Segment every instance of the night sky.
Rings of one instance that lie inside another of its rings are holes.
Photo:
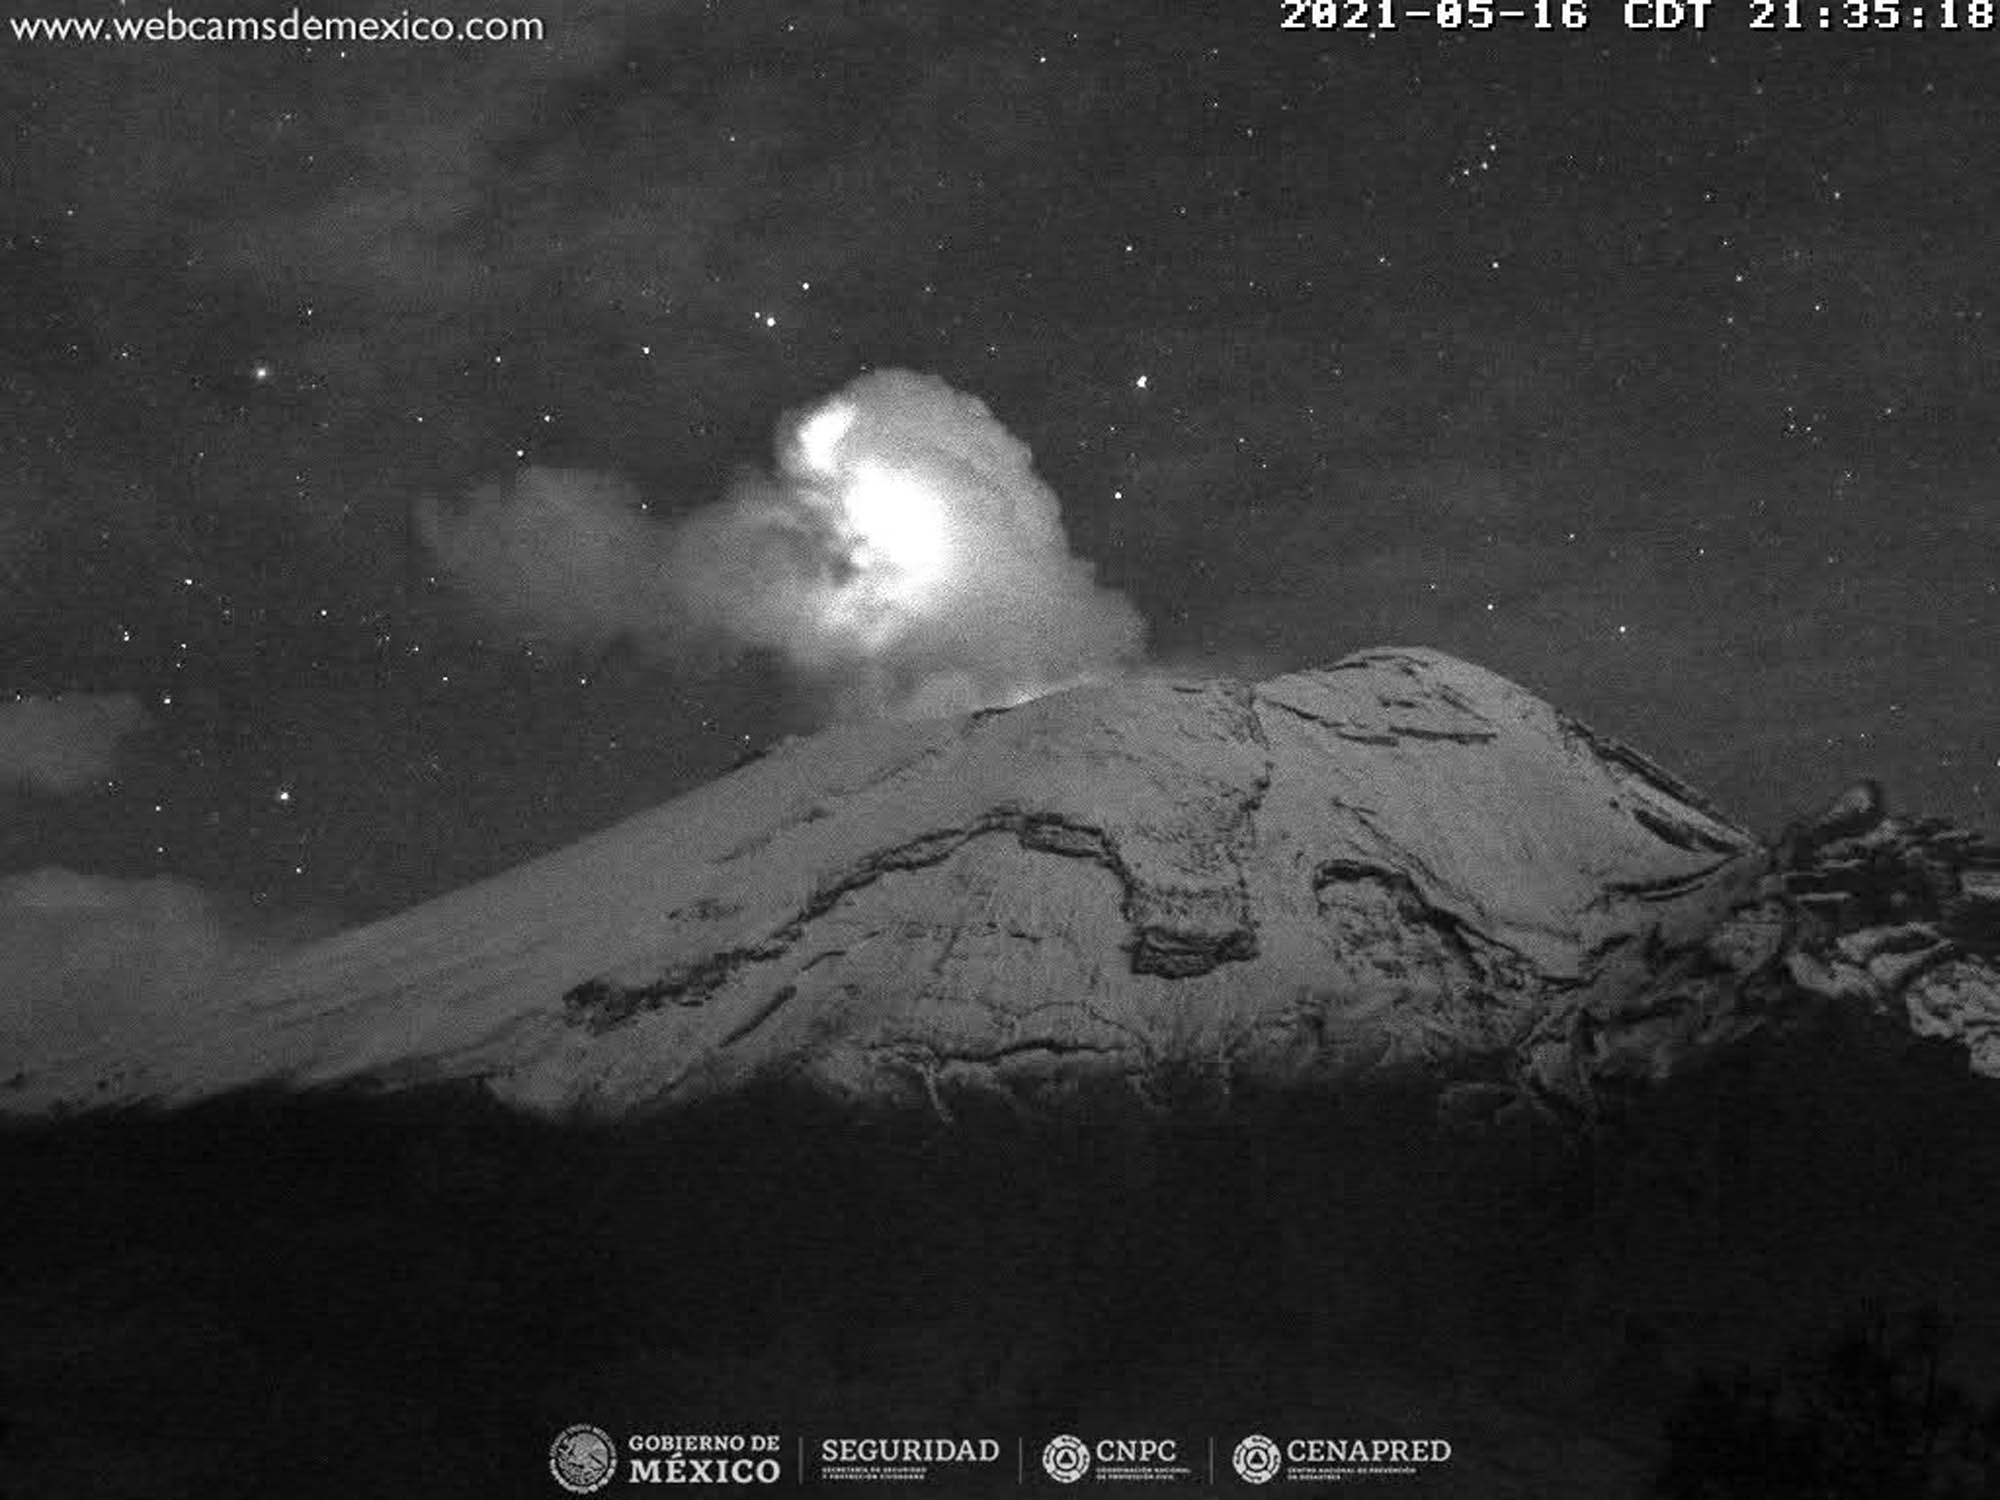
[[[409,905],[663,801],[827,711],[768,653],[674,655],[605,629],[575,640],[508,627],[444,568],[418,517],[510,491],[527,466],[616,477],[613,494],[663,525],[718,503],[745,470],[770,470],[777,424],[874,368],[920,371],[988,404],[1060,499],[1069,547],[1142,616],[1153,664],[1264,676],[1380,644],[1430,644],[1477,660],[1643,749],[1767,831],[1871,774],[1899,808],[2000,824],[2000,340],[1995,318],[2000,98],[1991,33],[1755,32],[1742,12],[1669,36],[1628,31],[1602,0],[1583,31],[1288,30],[1282,5],[1065,4],[542,5],[543,44],[60,44],[0,38],[9,173],[0,218],[0,864],[15,906],[72,870],[109,914],[137,878],[182,882],[238,922],[351,922]]]

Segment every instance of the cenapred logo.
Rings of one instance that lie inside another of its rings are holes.
[[[578,1423],[565,1428],[550,1446],[549,1469],[557,1484],[571,1494],[591,1494],[611,1483],[616,1472],[617,1454],[615,1445],[609,1434],[592,1424]]]
[[[1064,1484],[1076,1483],[1088,1473],[1091,1461],[1090,1452],[1086,1444],[1075,1435],[1061,1434],[1050,1440],[1043,1450],[1042,1459],[1043,1467],[1052,1479]]]
[[[1248,1483],[1261,1485],[1276,1477],[1282,1467],[1283,1459],[1278,1445],[1270,1438],[1261,1434],[1250,1434],[1237,1444],[1232,1455],[1232,1463],[1237,1475]]]
[[[1446,1439],[1288,1437],[1280,1441],[1261,1433],[1252,1433],[1235,1444],[1231,1457],[1236,1474],[1247,1483],[1261,1485],[1277,1480],[1331,1483],[1359,1479],[1380,1479],[1416,1476],[1427,1466],[1448,1464],[1453,1447]]]

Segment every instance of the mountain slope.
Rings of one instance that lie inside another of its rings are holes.
[[[700,1098],[770,1076],[950,1114],[960,1099],[1039,1109],[1098,1085],[1146,1101],[1183,1089],[1320,1083],[1404,1065],[1471,1082],[1479,1109],[1522,1098],[1586,1103],[1590,1084],[1578,1036],[1650,993],[1665,955],[1690,952],[1754,894],[1770,860],[1757,840],[1651,764],[1487,671],[1428,650],[1378,650],[1260,684],[1152,679],[1096,686],[969,718],[848,728],[788,743],[724,779],[500,877],[296,952],[156,1031],[117,1036],[79,1054],[27,1058],[0,1088],[0,1108],[23,1113],[153,1099],[179,1102],[261,1082],[291,1086],[480,1077],[499,1098],[531,1110],[616,1115]],[[1659,1046],[1698,1045],[1733,1030],[1734,1016],[1682,1017]]]
[[[548,1440],[581,1418],[614,1431],[994,1433],[1128,1432],[1445,1435],[1456,1456],[1421,1492],[1481,1499],[1646,1494],[1666,1455],[1663,1423],[1698,1371],[1784,1371],[1868,1310],[1937,1311],[1952,1384],[2000,1399],[2000,1088],[2000,847],[1940,822],[1895,816],[1865,784],[1767,847],[1646,761],[1487,672],[1427,651],[1382,650],[1264,683],[1146,681],[1089,689],[963,720],[849,729],[787,744],[714,784],[484,884],[304,949],[206,994],[182,1017],[0,1064],[0,1264],[0,1439],[6,1471],[35,1495],[287,1495],[547,1493]]]

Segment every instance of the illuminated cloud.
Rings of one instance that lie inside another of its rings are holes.
[[[788,662],[804,686],[838,716],[917,715],[1010,704],[1131,666],[1143,650],[1143,622],[1125,597],[1096,583],[1091,564],[1070,554],[1057,497],[1034,471],[1030,453],[981,402],[928,375],[881,370],[779,424],[776,473],[744,477],[724,501],[671,522],[655,519],[630,484],[596,473],[527,468],[511,488],[483,487],[462,505],[420,504],[417,529],[441,567],[488,618],[541,643],[599,646],[621,639],[669,660],[765,650]]]

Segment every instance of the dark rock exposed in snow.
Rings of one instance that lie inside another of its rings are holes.
[[[1152,679],[1093,687],[958,720],[850,728],[788,743],[714,784],[499,878],[297,952],[167,1026],[140,1026],[77,1054],[28,1057],[0,1087],[0,1109],[30,1113],[137,1100],[183,1101],[254,1084],[406,1083],[476,1077],[500,1099],[531,1110],[621,1117],[782,1078],[831,1095],[958,1117],[966,1107],[1045,1113],[1090,1092],[1146,1105],[1277,1089],[1335,1090],[1365,1077],[1430,1077],[1452,1119],[1472,1122],[1517,1109],[1587,1119],[1616,1091],[1662,1077],[1749,1034],[1843,1005],[1964,1045],[1976,1070],[2000,1075],[1994,847],[1943,825],[1888,817],[1873,786],[1850,793],[1772,850],[1643,757],[1481,669],[1428,650],[1378,650],[1262,683]]]
[[[1965,1048],[1974,1071],[2000,1079],[2000,844],[1937,819],[1899,819],[1881,812],[1793,850],[1771,879],[1768,899],[1792,917],[1784,971],[1806,993],[1904,1020],[1917,1035],[1946,1039]]]
[[[953,721],[851,728],[782,745],[712,785],[494,880],[323,942],[67,1052],[0,1012],[1,1174],[16,1191],[0,1221],[0,1407],[26,1494],[401,1493],[420,1454],[428,1494],[512,1494],[545,1475],[547,1439],[583,1416],[613,1431],[735,1431],[751,1417],[792,1433],[1112,1431],[1138,1413],[1153,1431],[1442,1433],[1456,1456],[1428,1493],[1491,1497],[1639,1494],[1658,1465],[1659,1420],[1697,1368],[1768,1368],[1858,1307],[1940,1305],[1960,1331],[1952,1354],[1986,1394],[2000,1393],[2000,1296],[1986,1272],[2000,1244],[2000,849],[1958,828],[1896,814],[1865,784],[1768,846],[1646,760],[1484,671],[1430,652],[1396,650],[1262,683],[1129,681]],[[93,1107],[152,1101],[204,1105],[162,1113]]]
[[[1621,1007],[1585,1009],[1568,1095],[1586,1099],[1623,1075],[1658,1079],[1757,1030],[1810,1029],[1829,1020],[1883,1020],[1885,1039],[1912,1034],[1961,1046],[1974,1072],[2000,1078],[2000,963],[1995,882],[2000,846],[1938,820],[1890,816],[1879,787],[1864,782],[1785,834],[1753,892],[1731,907],[1697,944],[1648,956],[1648,973]]]

